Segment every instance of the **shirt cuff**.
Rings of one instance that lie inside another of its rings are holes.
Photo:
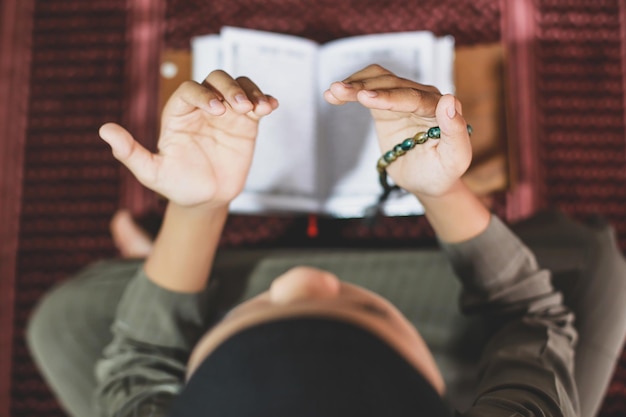
[[[454,269],[464,286],[465,290],[475,293],[493,293],[503,290],[537,272],[538,266],[534,255],[497,216],[492,215],[487,228],[479,235],[466,241],[454,243],[439,242],[442,249],[447,255]]]

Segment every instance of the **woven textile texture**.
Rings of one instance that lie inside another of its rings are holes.
[[[120,190],[120,171],[107,146],[99,141],[96,132],[102,121],[121,120],[126,110],[125,89],[128,5],[134,0],[35,0],[31,89],[25,159],[15,309],[11,416],[55,417],[64,415],[38,374],[25,347],[22,334],[32,307],[48,288],[91,261],[115,254],[108,232],[108,220],[118,206]],[[624,182],[626,178],[626,154],[624,132],[623,36],[624,24],[620,0],[534,0],[536,31],[536,62],[534,70],[537,99],[539,165],[542,169],[544,204],[559,208],[580,219],[599,212],[616,225],[622,248],[626,248],[626,219]],[[341,37],[368,33],[411,30],[430,30],[438,34],[453,34],[460,45],[499,41],[500,37],[500,0],[423,0],[412,2],[393,0],[319,0],[312,3],[298,0],[232,0],[226,1],[166,0],[164,47],[188,49],[191,36],[217,32],[224,24],[300,35],[322,42]],[[307,239],[308,219],[250,217],[240,216],[230,219],[221,245],[227,246],[342,244],[357,245],[406,245],[409,241],[432,242],[432,231],[423,219],[384,219],[370,229],[358,221],[319,220],[319,239]],[[605,417],[626,415],[626,355],[622,357],[600,414]],[[498,196],[496,213],[504,213],[504,198]]]
[[[30,109],[25,157],[22,211],[16,287],[12,391],[12,416],[64,416],[38,374],[24,345],[23,333],[28,316],[34,304],[48,288],[85,264],[101,257],[114,255],[113,246],[107,232],[109,218],[117,207],[119,169],[106,146],[97,138],[97,129],[104,120],[119,120],[123,111],[123,93],[126,26],[126,0],[68,1],[35,1]]]
[[[366,0],[319,0],[313,3],[294,0],[235,0],[227,2],[217,2],[169,0],[167,4],[166,31],[166,47],[188,49],[190,37],[208,33],[218,33],[222,26],[229,25],[292,34],[323,42],[339,38],[361,34],[418,30],[429,30],[437,34],[450,34],[455,36],[458,44],[469,44],[481,42],[494,42],[499,39],[500,27],[499,1],[479,0],[463,2],[463,7],[458,7],[459,3],[449,0],[423,0],[414,2]]]
[[[548,205],[556,206],[579,217],[600,213],[608,217],[618,230],[622,248],[626,247],[626,208],[626,191],[624,185],[626,178],[626,145],[624,125],[624,37],[623,2],[601,0],[592,2],[581,0],[557,1],[541,0],[537,15],[536,84],[538,93],[539,148],[545,182],[545,194]]]

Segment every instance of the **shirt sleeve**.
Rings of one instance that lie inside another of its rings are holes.
[[[492,216],[487,229],[476,237],[464,242],[452,244],[440,242],[462,283],[461,306],[464,313],[483,314],[491,324],[495,326],[494,333],[484,350],[479,368],[479,382],[473,404],[463,415],[472,417],[509,416],[579,416],[578,397],[574,377],[574,350],[577,337],[573,314],[563,303],[562,295],[552,287],[550,271],[540,269],[533,254],[496,216]]]
[[[150,416],[154,417],[165,416],[172,400],[183,387],[188,356],[203,331],[206,304],[205,293],[177,293],[163,289],[149,280],[141,267],[137,274],[130,282],[118,306],[115,320],[112,326],[113,340],[105,349],[102,358],[96,365],[97,388],[95,394],[96,415],[102,417]]]

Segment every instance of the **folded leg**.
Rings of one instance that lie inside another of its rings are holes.
[[[128,282],[133,276],[140,265],[140,261],[127,261],[120,260],[99,262],[88,267],[71,278],[52,289],[39,303],[33,312],[27,330],[27,342],[31,353],[43,376],[61,404],[68,414],[75,417],[89,416],[93,414],[91,399],[95,388],[94,365],[101,354],[102,350],[113,338],[110,329],[118,302]]]

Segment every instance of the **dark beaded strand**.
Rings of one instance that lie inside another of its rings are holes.
[[[393,189],[400,188],[396,186],[391,186],[388,182],[386,168],[399,157],[403,155],[408,151],[414,148],[416,145],[425,143],[428,139],[439,139],[441,136],[441,130],[439,126],[429,128],[427,132],[420,132],[410,138],[406,139],[399,144],[395,145],[391,150],[384,153],[377,161],[377,170],[379,174],[379,180],[384,191],[381,197],[381,202],[385,200]],[[472,127],[468,123],[467,128],[468,134],[471,135],[473,131]]]

